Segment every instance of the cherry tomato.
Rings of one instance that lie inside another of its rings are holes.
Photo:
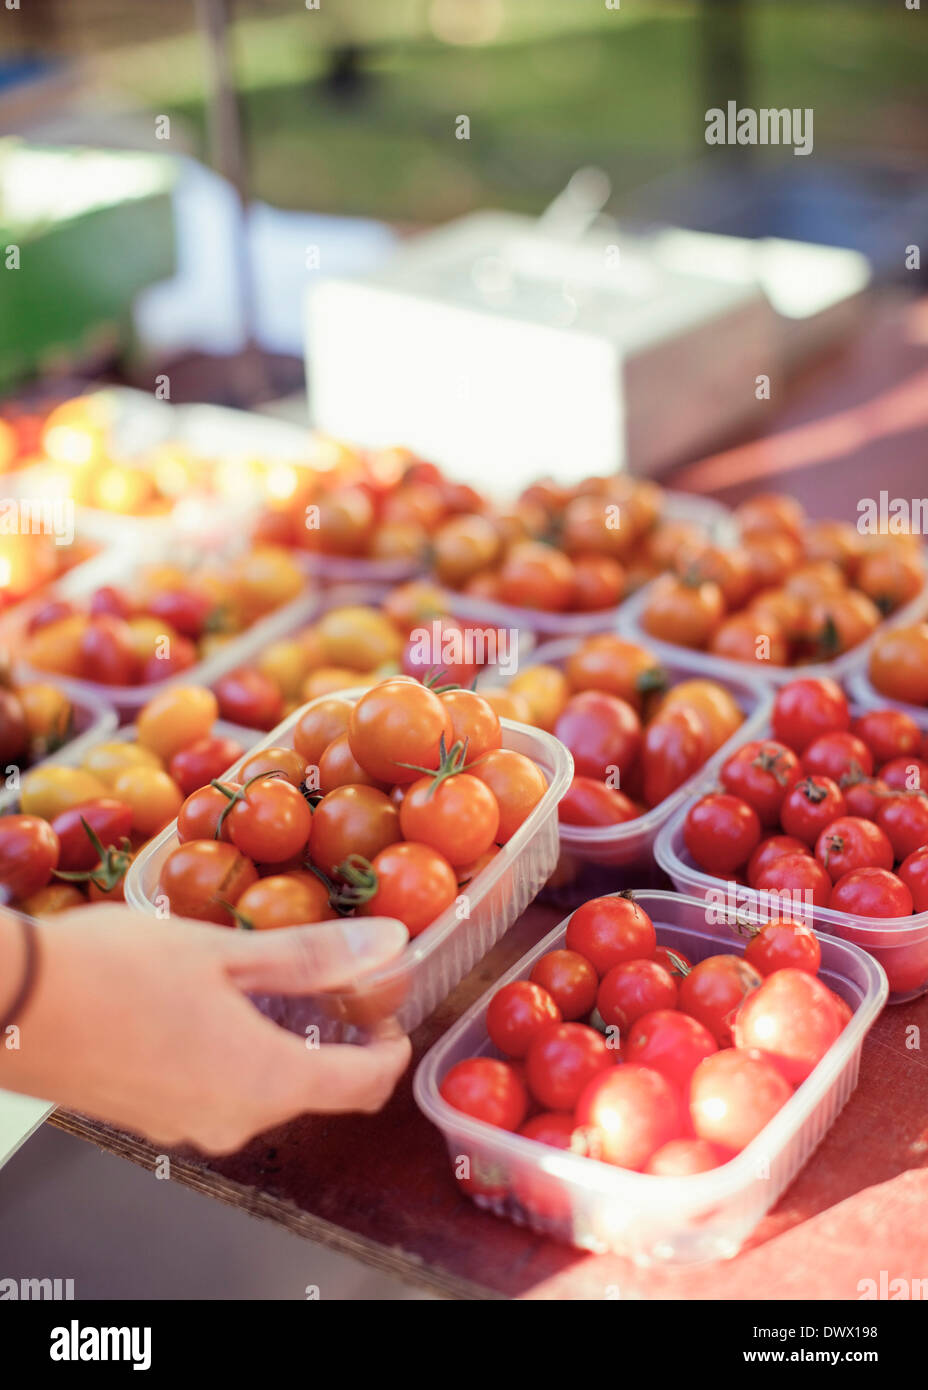
[[[188,796],[199,788],[220,777],[240,758],[244,749],[235,739],[211,735],[196,741],[173,755],[169,764],[170,776],[179,787],[184,796]]]
[[[338,868],[353,853],[372,861],[380,852],[400,839],[400,819],[396,808],[385,794],[376,788],[364,785],[344,785],[326,794],[313,813],[311,851],[313,862],[329,877],[334,876]]]
[[[156,696],[141,710],[137,722],[137,739],[140,746],[153,752],[167,762],[182,749],[210,735],[219,712],[216,696],[209,690],[202,687],[174,686]]]
[[[879,778],[863,778],[859,779],[846,779],[842,788],[844,795],[848,814],[863,819],[876,820],[881,806],[886,798],[892,795],[890,788]]]
[[[882,804],[877,814],[877,825],[888,838],[896,859],[903,860],[928,842],[928,794],[916,792],[892,795]],[[891,862],[878,867],[892,868]]]
[[[790,854],[811,855],[810,847],[793,836],[775,835],[762,840],[748,862],[746,876],[748,884],[755,888],[760,874],[778,859]]]
[[[358,910],[363,915],[395,917],[406,925],[410,938],[417,936],[454,902],[458,892],[457,880],[453,870],[445,859],[430,847],[412,842],[399,842],[380,851],[371,863],[376,879],[376,891]]]
[[[39,817],[51,822],[63,811],[106,795],[108,789],[99,778],[83,769],[70,767],[62,764],[49,763],[35,768],[24,776],[21,783],[20,806],[23,814]]]
[[[5,889],[6,901],[28,897],[44,887],[48,883],[59,861],[59,842],[56,833],[47,821],[35,815],[5,815],[0,820],[0,897]]]
[[[112,788],[113,796],[131,808],[133,833],[147,838],[156,834],[178,815],[184,800],[181,790],[169,775],[159,769],[139,766],[126,768],[116,776]]]
[[[141,672],[129,629],[122,619],[109,615],[102,615],[89,621],[80,643],[80,668],[78,674],[85,679],[112,686],[130,686],[139,680]]]
[[[526,1055],[526,1071],[529,1089],[536,1100],[546,1109],[568,1111],[573,1109],[586,1085],[603,1070],[613,1067],[618,1054],[609,1048],[601,1034],[581,1023],[564,1022],[549,1024],[533,1037]]]
[[[642,1065],[629,1063],[596,1077],[588,1083],[577,1101],[576,1123],[585,1129],[592,1152],[606,1162],[625,1168],[641,1170],[657,1150],[683,1133],[685,1119],[680,1098],[666,1079],[658,1072]]]
[[[377,781],[358,763],[351,750],[347,733],[338,736],[331,742],[320,756],[317,767],[318,779],[318,789],[326,795],[339,787],[349,785],[368,785],[383,789],[385,784]]]
[[[403,837],[432,847],[454,866],[467,864],[486,852],[495,841],[498,833],[500,815],[498,803],[489,788],[479,779],[463,771],[438,780],[424,776],[410,786],[400,807],[400,821]]]
[[[267,930],[326,921],[332,917],[334,910],[330,907],[328,892],[321,880],[311,873],[296,872],[269,876],[260,879],[245,890],[236,902],[236,920],[240,926],[254,930]]]
[[[911,892],[904,882],[892,872],[879,868],[868,867],[851,871],[838,880],[833,889],[830,906],[836,910],[867,917],[893,918],[907,916],[913,912],[913,900]]]
[[[790,1098],[793,1089],[775,1066],[760,1053],[730,1048],[719,1052],[701,1062],[693,1074],[690,1090],[690,1117],[697,1136],[739,1152],[750,1143]]]
[[[914,792],[923,791],[928,792],[928,763],[920,758],[903,757],[891,760],[880,769],[880,779],[893,790]]]
[[[928,844],[914,851],[905,858],[898,871],[898,876],[910,891],[913,899],[913,912],[928,911]]]
[[[99,855],[84,826],[85,821],[105,848],[119,844],[122,839],[129,837],[132,827],[133,814],[130,805],[111,797],[97,799],[62,812],[52,823],[52,828],[58,838],[60,849],[57,868],[63,871],[79,871],[93,868],[99,862]]]
[[[558,1149],[582,1153],[585,1147],[582,1134],[578,1129],[572,1115],[567,1113],[549,1111],[535,1115],[521,1126],[518,1132],[522,1136]]]
[[[761,977],[755,969],[739,955],[719,954],[706,958],[698,963],[680,984],[678,1006],[681,1011],[699,1021],[723,1048],[732,1045],[732,1024],[734,1017],[744,998],[760,985]]]
[[[221,833],[219,828],[222,816],[229,806],[230,798],[213,785],[206,785],[191,793],[182,804],[177,816],[177,831],[179,842],[184,843],[195,840],[219,838],[229,842],[229,825],[227,816],[222,822]],[[227,780],[222,783],[231,793],[240,790],[240,783]]]
[[[544,988],[529,981],[519,980],[508,984],[496,992],[490,1002],[486,1017],[487,1032],[494,1045],[509,1058],[525,1057],[533,1040],[551,1023],[561,1023],[561,1013],[553,999]]]
[[[846,814],[846,803],[839,787],[831,778],[821,777],[807,777],[797,783],[784,800],[780,816],[781,824],[785,833],[799,839],[812,846],[831,822]]]
[[[815,854],[834,882],[853,869],[872,866],[892,870],[894,861],[893,847],[883,830],[871,821],[845,816],[834,821],[820,834],[815,847]]]
[[[913,705],[928,705],[928,623],[921,622],[910,626],[891,628],[875,639],[869,658],[869,677],[875,688],[888,697]]]
[[[622,824],[637,817],[641,813],[639,807],[624,793],[593,778],[575,776],[568,790],[558,807],[558,819],[563,824],[591,826],[604,826]]]
[[[271,729],[281,718],[283,711],[283,701],[279,688],[270,678],[257,669],[245,667],[225,674],[216,683],[215,691],[221,716],[225,720],[252,728]]]
[[[512,1131],[517,1130],[524,1121],[530,1103],[526,1087],[516,1071],[507,1063],[489,1058],[479,1057],[458,1062],[443,1079],[439,1088],[441,1096],[450,1106],[490,1125]]]
[[[555,723],[567,702],[570,692],[567,676],[559,667],[548,664],[539,664],[527,668],[519,673],[509,682],[508,689],[511,694],[520,696],[528,706],[528,722],[548,731],[552,731]]]
[[[143,660],[138,680],[143,684],[152,684],[191,669],[197,662],[197,650],[192,641],[178,634],[170,636],[168,645],[162,650],[157,650]]]
[[[532,969],[530,979],[550,995],[565,1021],[573,1021],[588,1017],[595,1004],[598,985],[598,976],[591,962],[575,950],[559,949],[545,954],[537,961]]]
[[[898,757],[917,756],[921,747],[922,733],[914,719],[902,711],[883,709],[867,711],[856,719],[852,726],[852,732],[868,746],[877,765],[881,765]]]
[[[831,990],[806,970],[786,968],[777,970],[766,978],[761,986],[746,999],[738,1011],[732,1032],[738,1049],[756,1049],[775,1066],[791,1085],[799,1085],[808,1077],[839,1035],[843,1025],[834,1006]]]
[[[451,720],[453,742],[466,742],[468,762],[474,762],[488,752],[501,747],[502,733],[498,715],[491,705],[477,692],[462,689],[446,691],[439,696],[441,703]]]
[[[640,714],[645,696],[650,692],[663,690],[667,683],[667,676],[651,652],[610,632],[587,637],[566,659],[565,670],[570,689],[575,692],[594,690],[622,698]]]
[[[845,776],[871,775],[874,770],[873,756],[867,745],[856,735],[847,731],[835,731],[820,736],[807,746],[802,755],[802,770],[808,776],[824,776],[840,784]]]
[[[303,713],[293,731],[294,750],[303,760],[306,765],[317,766],[322,754],[339,735],[346,734],[351,708],[350,702],[336,697],[318,699]]]
[[[702,721],[694,711],[682,705],[664,708],[649,724],[644,737],[641,756],[644,800],[649,807],[658,805],[698,771],[705,761],[710,751]]]
[[[515,543],[510,549],[498,573],[500,596],[503,602],[516,606],[553,612],[566,610],[574,597],[575,569],[567,555],[551,546],[535,541],[528,540]]]
[[[412,629],[402,654],[400,666],[404,673],[424,681],[431,675],[439,676],[438,683],[466,686],[473,683],[480,667],[476,661],[468,661],[465,656],[468,646],[464,625],[454,618],[447,616],[433,619],[426,627]]]
[[[653,923],[645,911],[629,897],[619,895],[589,900],[574,912],[568,924],[565,939],[567,949],[578,953],[588,960],[601,978],[613,967],[626,961],[653,958],[657,943]]]
[[[673,1010],[677,1000],[677,983],[669,971],[655,960],[645,959],[625,962],[611,968],[604,976],[599,986],[596,1007],[606,1026],[617,1026],[623,1033],[638,1019],[657,1010]]]
[[[718,1050],[718,1044],[708,1029],[696,1018],[672,1008],[655,1010],[640,1017],[633,1024],[625,1040],[624,1055],[626,1062],[640,1064],[658,1072],[682,1094],[687,1093],[692,1074],[699,1062]]]
[[[449,710],[432,691],[414,682],[394,680],[381,683],[365,693],[351,710],[348,727],[348,739],[352,755],[372,777],[389,784],[413,782],[426,769],[436,769],[441,759],[441,745],[450,750],[453,740],[453,729]]]
[[[768,922],[752,936],[745,951],[744,958],[760,975],[766,977],[777,971],[788,968],[804,971],[813,976],[817,976],[821,963],[821,952],[817,937],[811,927],[796,921]]]
[[[776,894],[778,899],[787,901],[786,911],[800,914],[810,906],[827,907],[832,903],[832,881],[827,871],[810,853],[780,855],[758,874],[753,886],[761,893],[772,895]]]
[[[670,1141],[652,1154],[643,1171],[652,1175],[672,1177],[685,1177],[717,1168],[734,1156],[731,1150],[698,1138],[681,1138]]]
[[[228,815],[229,837],[232,843],[248,857],[261,863],[279,863],[301,853],[306,847],[311,835],[313,818],[309,805],[298,790],[281,777],[267,776],[243,786]]]
[[[755,740],[744,745],[728,758],[722,767],[719,776],[726,791],[746,802],[754,808],[763,826],[770,827],[778,824],[780,808],[785,797],[800,778],[799,760],[795,753],[784,744],[771,740]]]
[[[724,617],[725,606],[721,588],[713,581],[696,581],[691,583],[686,579],[667,574],[656,580],[650,590],[647,604],[641,616],[641,623],[646,632],[663,641],[692,648],[703,648],[707,646]]]
[[[514,750],[499,748],[488,753],[478,761],[468,765],[468,772],[486,785],[493,794],[499,807],[500,816],[497,837],[499,844],[508,842],[543,798],[548,787],[544,774],[530,758]]]
[[[282,747],[271,747],[254,753],[243,763],[238,775],[243,783],[261,774],[274,773],[282,774],[285,780],[299,789],[305,780],[307,769],[304,759],[293,749]]]
[[[850,729],[851,717],[847,700],[839,685],[831,679],[801,678],[783,686],[776,694],[772,715],[772,727],[775,738],[800,754],[821,734]]]
[[[0,688],[0,763],[5,764],[16,763],[26,754],[29,746],[30,733],[24,708],[18,695],[11,690]]]
[[[85,906],[87,899],[76,884],[61,882],[52,882],[19,902],[19,909],[28,916],[40,919]]]
[[[128,596],[114,586],[106,585],[99,588],[92,594],[88,606],[88,610],[92,616],[109,615],[125,619],[133,615],[133,605]]]
[[[146,611],[152,616],[162,619],[178,633],[189,639],[196,639],[203,635],[214,604],[208,595],[190,589],[184,590],[176,589],[162,591],[152,596],[145,604]]]
[[[689,811],[684,824],[684,842],[689,853],[698,865],[710,873],[720,877],[726,877],[744,866],[759,843],[761,836],[761,825],[755,809],[740,798],[720,793],[710,793],[695,803]]]
[[[159,890],[167,898],[173,914],[228,926],[234,925],[233,915],[224,903],[234,906],[242,894],[258,877],[253,863],[232,844],[214,840],[199,840],[179,845],[167,856],[161,870]]]
[[[570,751],[574,759],[575,770],[578,775],[604,780],[611,775],[613,780],[617,769],[620,776],[629,771],[641,747],[642,736],[640,720],[632,707],[622,699],[595,691],[586,691],[571,697],[555,723],[554,734]]]

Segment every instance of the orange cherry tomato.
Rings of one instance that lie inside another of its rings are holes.
[[[404,838],[431,846],[455,867],[468,864],[484,854],[496,840],[500,819],[500,809],[495,797],[487,785],[475,776],[462,772],[438,780],[422,777],[410,786],[400,808],[400,824]]]
[[[271,930],[306,924],[314,924],[331,919],[335,914],[329,903],[328,891],[320,879],[310,872],[295,871],[291,873],[271,875],[260,879],[247,888],[237,899],[235,918],[241,928],[256,930]]]
[[[667,642],[688,647],[701,648],[706,647],[724,615],[724,602],[719,585],[711,581],[691,583],[674,576],[667,575],[655,581],[641,619],[643,628],[654,637]]]
[[[511,547],[499,571],[499,591],[503,602],[521,607],[554,612],[566,610],[573,600],[575,584],[575,568],[567,555],[551,546],[535,541],[517,542]]]
[[[539,803],[547,790],[547,781],[538,766],[529,758],[513,750],[501,748],[490,752],[468,768],[469,772],[486,784],[495,797],[499,806],[500,816],[496,839],[501,843],[506,843]]]
[[[412,782],[425,769],[435,769],[439,765],[441,743],[448,749],[453,741],[453,728],[450,713],[435,693],[414,681],[387,680],[367,691],[352,708],[348,726],[348,741],[352,755],[372,778],[390,784]]]
[[[305,711],[294,728],[293,736],[294,750],[308,765],[317,765],[325,749],[341,734],[346,733],[351,709],[351,704],[347,700],[330,697],[318,700]]]
[[[159,891],[167,898],[173,914],[230,926],[234,923],[233,915],[224,904],[235,905],[241,895],[258,877],[254,864],[232,844],[215,840],[197,840],[177,846],[168,856],[161,869]]]
[[[411,938],[416,937],[456,900],[458,892],[457,876],[446,859],[430,847],[414,842],[403,841],[387,847],[378,853],[371,863],[377,886],[369,899],[357,908],[360,915],[386,916],[396,918],[405,924]]]
[[[400,818],[396,806],[386,794],[371,786],[354,784],[338,787],[325,795],[314,811],[311,844],[311,856],[315,864],[331,878],[352,853],[372,861],[379,852],[400,839]]]

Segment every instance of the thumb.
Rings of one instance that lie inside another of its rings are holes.
[[[260,932],[230,934],[229,949],[223,952],[228,975],[239,988],[246,992],[263,992],[296,995],[346,987],[398,957],[408,943],[408,932],[403,924],[392,918],[367,917],[336,920],[320,924]]]

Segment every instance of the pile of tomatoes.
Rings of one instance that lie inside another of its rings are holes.
[[[70,698],[52,683],[34,681],[15,684],[9,670],[0,668],[0,763],[8,777],[10,768],[15,767],[22,771],[62,746],[74,733],[74,711]]]
[[[907,534],[860,535],[851,524],[834,521],[810,522],[793,498],[767,493],[742,504],[736,513],[742,545],[728,549],[696,544],[682,545],[675,556],[675,572],[654,584],[640,618],[644,630],[657,639],[740,661],[790,665],[831,660],[859,645],[876,630],[881,620],[917,596],[925,585],[926,569],[920,537]]]
[[[893,628],[879,635],[872,647],[869,658],[869,677],[873,686],[880,694],[897,701],[923,707],[928,706],[928,622],[924,622]]]
[[[438,693],[410,677],[398,676],[374,685],[354,703],[333,695],[310,704],[293,728],[293,746],[274,746],[250,755],[234,780],[214,779],[188,796],[178,813],[178,844],[162,864],[159,888],[175,913],[228,926],[267,929],[323,920],[338,912],[395,917],[416,937],[457,900],[459,894],[516,833],[545,795],[548,783],[534,760],[502,746],[502,732],[496,712],[478,693],[457,688]]]
[[[812,1072],[853,1016],[848,1005],[819,978],[821,954],[814,932],[796,921],[757,927],[743,954],[718,953],[693,964],[682,953],[659,944],[652,920],[630,893],[589,900],[570,917],[563,946],[538,958],[528,978],[505,984],[490,1000],[486,1016],[487,1035],[500,1057],[480,1056],[459,1062],[444,1076],[439,1089],[447,1104],[487,1124],[615,1166],[661,1176],[683,1177],[717,1168],[749,1145]],[[540,1216],[570,1215],[567,1195],[556,1182],[516,1165],[514,1196],[523,1207]],[[499,1170],[467,1175],[461,1183],[472,1195],[504,1196],[510,1189],[506,1173]]]
[[[77,767],[51,761],[26,772],[21,781],[19,813],[0,817],[0,886],[6,902],[40,918],[97,900],[123,900],[125,874],[137,850],[175,818],[189,793],[223,773],[245,751],[238,741],[214,733],[218,702],[210,691],[197,687],[172,687],[151,700],[140,713],[133,739],[100,741],[88,750]]]
[[[142,572],[131,587],[104,585],[80,603],[59,596],[39,605],[31,615],[18,655],[34,669],[118,688],[157,682],[189,669],[270,611],[297,597],[305,589],[305,576],[286,550],[259,546],[226,564],[188,569],[163,565]]]

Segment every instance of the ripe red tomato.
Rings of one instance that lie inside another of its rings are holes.
[[[133,604],[127,595],[114,586],[106,585],[96,589],[89,599],[88,610],[91,616],[111,615],[122,619],[127,619],[133,615]]]
[[[133,818],[132,808],[116,798],[104,797],[72,807],[60,813],[52,822],[52,828],[61,846],[56,868],[63,871],[76,872],[92,869],[100,861],[100,856],[85,828],[85,820],[104,848],[116,845],[130,836]]]
[[[401,839],[399,814],[389,797],[378,789],[364,785],[345,785],[326,794],[313,812],[310,851],[313,863],[331,878],[352,853],[371,861],[383,850]]]
[[[639,807],[624,793],[593,778],[575,776],[568,790],[558,807],[558,820],[564,824],[591,826],[605,826],[625,823],[641,814]]]
[[[561,949],[544,954],[535,964],[531,972],[531,980],[545,990],[553,999],[565,1021],[573,1021],[589,1016],[595,1004],[598,985],[598,976],[591,962],[575,950]]]
[[[629,772],[641,748],[642,734],[640,720],[634,709],[624,699],[596,691],[584,691],[571,697],[555,722],[554,733],[573,755],[576,774],[604,780],[610,776],[615,779],[616,769],[620,778]]]
[[[442,1098],[452,1107],[486,1123],[510,1131],[516,1131],[524,1121],[529,1105],[529,1097],[523,1082],[515,1070],[505,1062],[483,1057],[459,1061],[443,1079],[439,1088]]]
[[[293,731],[294,749],[307,766],[317,766],[325,750],[341,735],[346,734],[351,710],[351,703],[335,696],[314,701],[301,716]]]
[[[729,1048],[706,1058],[694,1071],[690,1091],[690,1114],[696,1136],[737,1151],[743,1150],[791,1097],[792,1088],[775,1066],[760,1053]]]
[[[572,1110],[587,1083],[604,1070],[613,1067],[618,1054],[609,1048],[601,1034],[585,1025],[573,1021],[548,1025],[533,1038],[526,1055],[526,1072],[529,1089],[537,1101],[546,1109],[566,1111]]]
[[[140,675],[140,663],[132,638],[131,630],[123,619],[107,614],[103,614],[90,620],[80,640],[80,676],[84,679],[111,686],[128,686],[138,682]]]
[[[853,869],[867,867],[892,869],[894,861],[893,847],[884,831],[871,821],[845,815],[834,821],[820,834],[815,847],[815,854],[834,882]]]
[[[787,920],[767,923],[754,934],[746,948],[744,958],[760,975],[766,977],[777,971],[789,968],[801,970],[813,976],[817,976],[821,963],[821,952],[817,937],[811,927],[800,922]]]
[[[216,840],[197,840],[179,845],[169,854],[161,869],[159,892],[166,896],[173,914],[230,926],[234,924],[233,915],[224,904],[234,905],[242,894],[258,877],[254,864],[232,844]]]
[[[182,843],[203,839],[219,838],[229,842],[228,816],[223,822],[221,831],[218,835],[220,818],[229,805],[229,797],[211,784],[198,789],[189,795],[178,812],[177,825],[178,840]],[[241,784],[226,780],[223,784],[230,792],[238,791]]]
[[[456,876],[450,864],[438,853],[427,846],[411,842],[399,842],[380,851],[372,862],[377,887],[371,897],[357,909],[363,915],[395,917],[406,925],[410,938],[417,936],[454,902],[458,891]]]
[[[727,759],[719,774],[721,782],[726,791],[746,802],[754,808],[763,826],[768,827],[777,825],[783,799],[800,778],[800,764],[796,754],[784,744],[771,740],[764,741],[756,740],[745,744]]]
[[[191,639],[176,634],[171,637],[169,646],[163,651],[154,652],[143,660],[138,678],[139,682],[145,684],[156,683],[176,674],[188,670],[196,664],[197,650]]]
[[[58,863],[59,855],[58,837],[50,824],[39,817],[30,815],[7,815],[0,818],[0,899],[6,902],[27,897],[45,887]]]
[[[928,911],[928,844],[916,850],[906,857],[898,871],[899,877],[911,892],[913,900],[913,911],[918,912]]]
[[[444,778],[422,777],[410,785],[400,806],[400,823],[403,837],[430,846],[441,854],[454,866],[469,864],[487,851],[495,841],[499,830],[500,810],[495,797],[482,780],[464,771]]]
[[[802,678],[785,685],[777,692],[772,713],[772,728],[775,738],[801,754],[812,741],[822,734],[850,728],[851,718],[847,700],[839,685],[831,679]]]
[[[283,699],[277,684],[258,669],[245,667],[225,674],[217,682],[214,688],[219,705],[220,714],[223,719],[252,728],[269,730],[281,719],[283,711]]]
[[[907,916],[913,912],[913,899],[910,890],[896,874],[884,869],[871,867],[854,870],[848,873],[835,884],[832,893],[830,906],[836,910],[867,917],[891,918]]]
[[[684,841],[688,851],[697,864],[708,872],[720,877],[727,877],[746,864],[761,839],[761,826],[756,810],[746,802],[737,797],[722,793],[710,793],[695,803],[690,810],[684,824]]]
[[[922,846],[928,844],[928,794],[920,792],[892,795],[881,806],[877,814],[877,825],[887,837],[897,860],[903,860]],[[892,868],[892,863],[880,867]]]
[[[846,805],[842,792],[836,783],[827,777],[806,777],[795,785],[783,802],[780,818],[784,832],[813,846],[821,833],[833,821],[846,814]]]
[[[192,590],[161,590],[146,601],[145,608],[147,613],[164,621],[176,632],[190,639],[197,639],[202,636],[213,607],[212,600],[205,594]]]
[[[613,897],[602,897],[589,900],[573,913],[567,927],[565,942],[567,949],[578,953],[589,961],[599,976],[603,976],[614,966],[627,961],[652,958],[656,949],[656,936],[652,920],[632,898],[621,894]]]
[[[650,722],[644,737],[641,757],[644,799],[649,808],[658,805],[701,768],[710,751],[705,724],[694,710],[682,705],[668,707]]]
[[[587,1084],[577,1103],[576,1120],[586,1131],[587,1140],[594,1155],[614,1165],[635,1170],[641,1170],[655,1152],[673,1139],[680,1137],[684,1129],[684,1115],[681,1101],[669,1082],[658,1072],[641,1065],[629,1063],[596,1077]]]
[[[787,968],[774,971],[742,1004],[735,1019],[733,1033],[736,1046],[743,1049],[756,1049],[775,1066],[791,1085],[799,1085],[806,1079],[837,1038],[843,1026],[833,1002],[831,991],[824,984],[804,970]]]
[[[846,781],[842,788],[845,798],[847,813],[852,816],[875,821],[884,799],[892,794],[888,786],[879,778],[862,778]]]
[[[561,1013],[551,996],[540,986],[529,981],[521,980],[511,982],[496,992],[490,1002],[486,1017],[487,1032],[494,1045],[509,1058],[525,1057],[533,1040],[550,1024],[561,1022]]]
[[[672,1008],[658,1010],[641,1016],[632,1026],[624,1043],[624,1055],[626,1063],[637,1063],[657,1071],[681,1093],[687,1092],[692,1074],[699,1062],[718,1050],[718,1044],[710,1031],[695,1017]]]
[[[869,747],[856,735],[847,731],[835,731],[820,736],[806,747],[801,760],[803,772],[808,776],[829,778],[840,785],[844,776],[871,775],[874,770],[874,759]]]
[[[880,778],[891,790],[903,792],[917,792],[922,791],[928,794],[928,763],[920,758],[907,756],[894,759],[882,766],[880,770]]]
[[[441,758],[441,745],[450,750],[453,740],[453,728],[449,710],[432,691],[412,681],[385,681],[368,690],[354,706],[349,717],[348,740],[352,754],[366,771],[377,780],[390,784],[403,784],[415,781],[423,771],[438,768]]]
[[[761,975],[740,956],[732,954],[718,954],[701,960],[686,977],[679,988],[678,1008],[701,1023],[721,1047],[732,1046],[732,1023],[737,1010],[746,996],[761,985]]]
[[[306,849],[311,834],[313,818],[309,805],[299,791],[282,777],[268,776],[257,779],[242,787],[228,815],[229,839],[248,857],[260,863],[278,863],[291,859]]]
[[[638,1019],[657,1010],[671,1010],[675,1008],[677,997],[677,983],[669,971],[655,960],[642,959],[624,962],[611,968],[602,979],[597,995],[597,1009],[605,1024],[618,1027],[624,1033]]]
[[[683,1138],[670,1141],[652,1155],[643,1171],[652,1175],[672,1177],[683,1177],[717,1168],[734,1156],[732,1151],[698,1138]]]
[[[810,855],[811,851],[805,843],[792,836],[780,835],[773,835],[761,841],[748,862],[746,876],[749,886],[755,887],[760,874],[778,859],[790,854],[798,854]]]
[[[854,721],[852,730],[869,748],[878,767],[898,757],[919,756],[923,734],[913,718],[902,711],[883,709],[867,711]]]
[[[384,791],[385,784],[377,781],[358,763],[351,750],[347,733],[343,733],[334,738],[321,754],[317,762],[318,789],[326,795],[340,787],[351,785],[370,785]]]
[[[200,788],[222,776],[241,756],[244,750],[236,740],[219,736],[208,736],[198,740],[174,754],[169,763],[169,773],[186,797]]]
[[[789,910],[797,914],[810,906],[826,907],[832,904],[832,883],[829,874],[819,862],[809,853],[784,855],[776,859],[760,872],[755,881],[754,887],[760,892],[788,898]]]
[[[582,1134],[578,1130],[572,1114],[560,1112],[541,1112],[525,1122],[518,1131],[522,1136],[559,1149],[582,1153],[585,1147]]]

